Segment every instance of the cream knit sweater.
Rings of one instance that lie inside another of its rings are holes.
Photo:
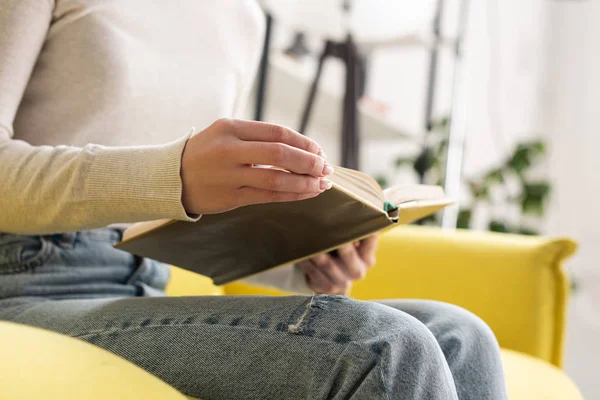
[[[234,116],[245,104],[257,67],[263,36],[263,16],[253,0],[179,0],[172,2],[140,0],[2,0],[0,8],[0,232],[31,234],[74,231],[121,223],[167,218],[188,220],[181,201],[180,157],[191,127],[204,128],[220,117]],[[285,269],[276,273],[277,286],[288,287],[302,279],[295,269],[286,274]]]

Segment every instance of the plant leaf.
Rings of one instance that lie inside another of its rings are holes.
[[[529,195],[538,197],[542,199],[546,198],[550,194],[551,188],[551,184],[547,181],[539,181],[537,182],[529,183],[525,183],[523,187],[524,192]]]
[[[519,144],[515,150],[512,156],[507,162],[507,166],[514,170],[517,174],[522,175],[525,170],[531,166],[534,162],[538,160],[541,155],[545,154],[546,147],[544,142],[540,140],[529,142]]]
[[[488,229],[493,232],[500,232],[505,233],[509,231],[507,226],[504,222],[496,220],[493,220],[489,222]]]
[[[503,172],[501,168],[497,168],[490,171],[484,176],[484,181],[489,185],[497,183],[503,183],[505,182]]]
[[[432,214],[425,217],[419,220],[412,222],[412,224],[419,225],[424,225],[433,226],[438,225],[438,219],[436,215],[437,214]]]
[[[419,155],[414,162],[413,169],[414,167],[415,172],[421,176],[423,176],[433,167],[434,163],[434,158],[433,153],[430,147],[425,147]]]
[[[432,121],[430,127],[431,125],[431,130],[440,131],[446,131],[449,129],[450,123],[450,117],[446,116],[439,119]]]
[[[523,214],[533,214],[539,216],[543,215],[543,204],[542,199],[538,197],[525,194],[521,200],[521,210]]]
[[[524,235],[528,235],[535,236],[540,234],[536,231],[532,229],[524,227],[521,227],[518,231],[517,233]]]
[[[521,211],[525,214],[533,214],[539,216],[543,216],[546,200],[550,194],[551,188],[550,183],[546,181],[540,181],[542,182],[528,183],[523,184],[523,192],[521,198]]]
[[[530,145],[534,152],[540,155],[545,154],[546,150],[546,146],[545,142],[541,140],[536,140],[538,141],[531,142]]]
[[[512,156],[507,163],[507,166],[513,170],[517,175],[522,175],[525,170],[531,166],[531,162],[530,151],[524,146],[520,145],[515,151]]]
[[[432,214],[420,220],[423,222],[423,223],[428,225],[437,224],[437,218],[435,214]]]
[[[471,194],[475,200],[488,200],[489,198],[490,191],[489,190],[489,186],[483,182],[473,182],[473,181],[469,183],[469,187],[471,192]]]
[[[572,293],[576,293],[579,289],[579,282],[577,279],[573,278],[571,278],[570,283],[570,290]]]
[[[386,176],[381,175],[375,178],[378,184],[383,188],[387,188],[389,185],[389,181]]]
[[[449,139],[448,137],[444,137],[439,141],[435,147],[435,153],[437,158],[440,159],[446,156],[447,151],[449,143]]]
[[[462,229],[469,229],[471,225],[472,211],[469,209],[461,209],[459,212],[457,219],[457,228]]]
[[[415,158],[413,157],[399,157],[394,160],[394,163],[397,168],[398,168],[409,165],[411,166],[414,164]]]

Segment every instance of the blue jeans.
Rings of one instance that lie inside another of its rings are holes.
[[[507,398],[498,345],[489,328],[473,314],[452,305],[428,301],[398,300],[379,303],[359,301],[341,296],[236,297],[218,296],[167,298],[162,291],[168,280],[168,267],[152,260],[140,259],[112,247],[120,238],[120,230],[106,229],[40,237],[0,234],[0,319],[46,328],[87,341],[119,355],[142,367],[188,395],[205,399],[430,399],[435,400],[462,399],[492,400]]]

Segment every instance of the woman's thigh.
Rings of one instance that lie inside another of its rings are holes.
[[[188,395],[205,399],[222,398],[283,398],[338,399],[351,397],[356,399],[401,398],[455,399],[456,395],[453,381],[441,350],[430,331],[419,321],[406,313],[380,304],[352,300],[344,296],[317,296],[261,297],[225,296],[71,300],[45,300],[38,298],[23,298],[3,301],[0,307],[0,320],[9,314],[12,321],[49,329],[85,340],[122,356],[156,375]]]

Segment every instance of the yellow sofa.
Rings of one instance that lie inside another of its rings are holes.
[[[361,299],[404,298],[429,298],[454,303],[473,311],[487,322],[495,333],[502,347],[507,383],[511,400],[582,400],[576,387],[562,370],[566,303],[568,295],[568,285],[561,262],[575,251],[575,244],[568,240],[462,231],[448,232],[436,229],[409,226],[397,228],[382,236],[377,256],[377,264],[362,281],[355,284],[350,296]],[[107,398],[166,399],[186,398],[156,378],[124,360],[91,345],[54,333],[7,323],[0,323],[0,378],[0,398],[23,399],[103,399]],[[208,279],[174,267],[172,279],[167,289],[168,295],[189,295],[286,294],[278,291],[237,283],[215,288]]]

